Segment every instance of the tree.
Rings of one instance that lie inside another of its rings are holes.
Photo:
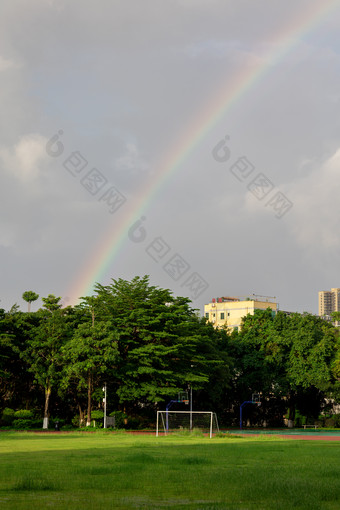
[[[287,387],[284,361],[289,347],[279,332],[284,329],[286,316],[280,312],[274,317],[271,309],[265,310],[256,310],[253,316],[249,314],[243,318],[240,332],[232,332],[229,344],[229,351],[233,361],[233,375],[232,380],[233,406],[236,411],[236,417],[238,421],[238,410],[243,401],[250,400],[252,393],[261,393],[262,399],[261,413],[262,419],[270,423],[273,416],[275,425],[277,425],[277,414],[284,414],[283,407],[281,413],[277,412],[281,399],[287,395]],[[254,415],[258,414],[256,406],[250,406],[245,409],[245,415]]]
[[[227,328],[216,328],[204,318],[198,320],[198,327],[200,342],[196,347],[206,360],[205,371],[208,379],[201,387],[201,389],[196,389],[193,395],[194,407],[197,410],[212,410],[219,414],[220,417],[224,416],[226,418],[225,412],[226,412],[228,398],[230,397],[232,360],[230,355],[229,344],[230,335]]]
[[[134,278],[131,282],[120,279],[116,280],[109,286],[96,285],[96,291],[101,305],[101,312],[109,317],[117,333],[118,356],[115,377],[117,385],[117,394],[124,411],[128,406],[139,405],[155,405],[159,402],[170,399],[181,390],[186,389],[188,384],[197,389],[201,388],[208,382],[212,368],[224,363],[212,346],[211,337],[206,333],[210,326],[196,316],[196,311],[189,307],[190,300],[182,297],[174,297],[168,289],[163,289],[150,285],[148,276]]]
[[[305,392],[313,387],[320,392],[320,399],[323,399],[325,394],[331,392],[335,381],[332,371],[332,365],[334,361],[337,349],[336,329],[328,322],[320,318],[309,314],[305,313],[303,314],[292,314],[289,318],[289,329],[285,332],[292,338],[292,343],[287,365],[287,375],[291,390],[291,400],[295,398],[295,402],[299,394]],[[291,419],[294,420],[294,402],[291,402],[292,414]],[[320,406],[317,406],[313,414],[317,416]]]
[[[22,298],[28,303],[28,312],[30,312],[31,308],[31,303],[39,298],[39,295],[32,291],[27,291],[22,294]]]
[[[340,326],[340,311],[335,311],[331,313],[332,320],[333,324],[337,325],[335,326]]]
[[[64,385],[74,378],[77,382],[78,389],[87,388],[87,426],[91,425],[92,395],[94,385],[99,383],[100,376],[102,376],[110,370],[116,361],[118,352],[117,347],[117,334],[110,321],[96,321],[96,309],[98,305],[98,299],[91,297],[85,297],[82,304],[85,313],[87,310],[89,321],[79,324],[72,337],[63,349],[63,353],[66,363]]]
[[[236,389],[242,394],[242,398],[247,399],[253,392],[261,391],[262,395],[268,400],[278,397],[288,402],[290,424],[294,421],[295,409],[300,407],[306,412],[305,402],[307,395],[310,403],[309,410],[310,415],[317,415],[318,411],[326,393],[332,390],[335,380],[332,370],[332,365],[337,349],[336,332],[334,327],[329,323],[310,314],[300,314],[296,313],[289,315],[279,312],[274,317],[269,309],[265,311],[256,311],[253,316],[249,315],[243,319],[241,331],[234,342],[233,349],[235,365]]]
[[[1,379],[6,377],[6,369],[5,371],[6,364],[8,357],[5,350],[8,347],[9,343],[10,336],[8,333],[6,334],[5,314],[5,310],[1,308],[0,311],[0,344],[1,348],[0,357],[0,381],[2,380]]]
[[[34,394],[34,388],[32,376],[28,371],[28,367],[25,361],[22,359],[21,354],[25,349],[29,331],[33,325],[37,325],[37,321],[33,314],[26,314],[22,312],[17,308],[12,307],[11,312],[6,312],[2,311],[0,323],[0,346],[1,350],[0,363],[0,397],[4,406],[8,407],[8,405],[25,407],[29,405]]]
[[[36,327],[32,327],[29,332],[29,336],[25,350],[21,353],[21,357],[26,361],[29,367],[29,371],[34,375],[34,379],[44,390],[45,394],[44,415],[43,428],[48,428],[49,410],[49,403],[52,390],[59,382],[61,377],[62,359],[61,347],[66,341],[70,334],[70,330],[67,319],[71,311],[70,307],[61,310],[60,299],[51,294],[46,298],[42,298],[44,305],[43,309],[36,313],[39,318],[39,323]]]
[[[52,294],[49,294],[46,298],[42,298],[43,303],[44,303],[43,307],[47,310],[52,313],[62,308],[61,302],[60,304],[61,297],[57,297]]]
[[[66,363],[66,376],[64,384],[68,381],[74,379],[76,380],[78,389],[87,388],[87,419],[86,424],[88,427],[91,423],[92,399],[92,393],[95,385],[100,385],[100,378],[107,374],[116,361],[117,353],[116,335],[111,330],[111,326],[109,322],[100,321],[93,325],[89,324],[83,324],[79,325],[72,338],[64,347],[63,352]]]

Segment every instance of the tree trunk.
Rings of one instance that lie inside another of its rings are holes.
[[[292,391],[289,396],[289,403],[288,422],[288,428],[292,428],[294,427],[295,413],[295,395]]]
[[[79,425],[80,427],[84,425],[84,414],[81,408],[80,404],[78,404],[79,414]]]
[[[86,426],[90,426],[91,424],[91,411],[92,405],[91,401],[92,391],[92,376],[91,371],[89,371],[88,376],[88,396],[87,415],[87,419]]]
[[[47,388],[45,388],[45,401],[44,414],[43,425],[43,429],[48,429],[48,416],[49,400],[51,392],[51,390],[50,386],[47,386]]]

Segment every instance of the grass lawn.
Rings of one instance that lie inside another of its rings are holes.
[[[322,510],[340,510],[340,442],[310,441],[297,441],[266,436],[262,437],[222,438],[134,436],[122,433],[115,434],[102,432],[96,433],[42,434],[11,432],[0,432],[0,508],[4,510],[39,509],[95,510],[140,508],[147,509],[173,508],[177,509],[284,510],[291,509]]]

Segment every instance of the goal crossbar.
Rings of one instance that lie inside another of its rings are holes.
[[[175,430],[172,427],[174,415],[184,416],[182,419],[177,419],[177,426],[179,430],[187,428],[191,431],[196,428],[196,424],[200,417],[203,417],[204,423],[202,427],[202,418],[199,428],[205,429],[209,434],[211,439],[213,435],[213,429],[219,432],[218,423],[216,413],[209,411],[157,411],[156,436],[158,437],[161,429],[165,435]],[[187,427],[182,426],[187,422]],[[203,415],[205,415],[205,421],[203,416]]]

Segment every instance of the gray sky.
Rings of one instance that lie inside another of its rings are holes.
[[[2,0],[0,10],[0,100],[2,116],[0,142],[1,192],[0,239],[1,269],[0,306],[8,309],[16,302],[26,309],[20,295],[30,289],[44,296],[52,293],[63,297],[64,303],[74,303],[75,293],[84,293],[92,277],[107,285],[111,278],[131,278],[149,273],[152,283],[193,298],[193,305],[199,309],[214,296],[275,295],[282,309],[317,313],[317,291],[340,286],[339,264],[340,77],[340,2],[320,0],[101,0],[95,3],[87,0]],[[228,134],[226,161],[215,147]],[[128,228],[143,215],[142,230]],[[61,147],[48,141],[60,131]]]

